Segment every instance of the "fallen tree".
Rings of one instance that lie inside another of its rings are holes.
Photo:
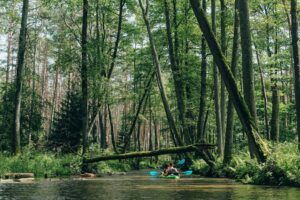
[[[130,158],[147,157],[162,155],[167,154],[177,154],[197,151],[201,152],[204,150],[214,149],[215,145],[209,144],[194,144],[192,145],[185,146],[179,147],[175,147],[157,150],[151,151],[131,152],[133,153],[120,154],[114,155],[102,156],[94,158],[86,159],[86,157],[83,161],[83,163],[87,164],[88,163],[101,162],[99,161],[115,160],[126,159]]]

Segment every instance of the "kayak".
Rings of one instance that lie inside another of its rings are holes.
[[[168,179],[178,179],[181,177],[178,175],[174,175],[173,174],[166,176],[162,175],[158,176],[161,178]]]

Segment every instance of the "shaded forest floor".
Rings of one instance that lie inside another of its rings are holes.
[[[195,160],[191,168],[195,173],[207,177],[223,177],[232,178],[243,183],[248,184],[271,185],[300,186],[300,157],[297,151],[297,145],[292,143],[282,143],[272,147],[272,154],[266,163],[262,164],[258,164],[255,160],[251,159],[246,148],[236,153],[229,166],[223,166],[221,157],[216,160],[216,168],[212,170],[203,160]],[[12,156],[4,154],[0,154],[0,174],[3,179],[4,173],[15,172],[27,172],[34,173],[36,177],[60,177],[77,176],[81,174],[81,158],[79,154],[69,154],[63,155],[46,152],[35,152],[31,149],[26,149],[21,156]],[[119,172],[124,172],[136,169],[140,169],[159,168],[173,159],[169,156],[160,156],[158,160],[154,158],[148,159],[134,159],[122,161],[107,161],[89,165],[90,171],[98,175],[113,174]],[[90,156],[101,155],[108,155],[113,153],[108,150],[102,151],[94,150]]]

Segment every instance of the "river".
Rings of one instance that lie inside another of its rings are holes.
[[[0,200],[5,199],[25,200],[29,199],[40,200],[51,200],[80,199],[84,200],[88,199],[95,200],[129,200],[140,199],[163,200],[188,200],[192,199],[219,200],[238,200],[243,199],[264,200],[271,199],[282,200],[291,199],[300,200],[300,188],[244,185],[228,179],[202,178],[195,176],[190,176],[182,177],[178,180],[170,180],[153,177],[148,176],[146,172],[138,173],[131,172],[126,175],[112,176],[107,176],[94,179],[71,178],[67,179],[42,179],[27,183],[6,183],[0,182]]]

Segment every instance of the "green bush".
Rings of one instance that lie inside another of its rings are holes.
[[[2,176],[6,173],[11,172],[18,173],[34,173],[36,177],[42,177],[46,175],[49,176],[66,176],[78,174],[80,173],[81,157],[74,155],[64,155],[56,156],[55,154],[47,153],[25,153],[18,156],[14,156],[0,155],[1,162],[0,167],[0,175]]]
[[[255,159],[251,159],[248,153],[241,151],[234,156],[230,164],[226,166],[223,166],[222,159],[216,159],[216,166],[213,170],[209,168],[207,164],[203,160],[198,161],[198,160],[193,163],[192,168],[194,172],[200,174],[204,176],[223,177],[233,178],[244,183],[266,185],[287,185],[300,186],[300,156],[297,150],[297,145],[293,143],[281,143],[277,144],[270,144],[272,152],[268,159],[265,163],[259,164]]]

